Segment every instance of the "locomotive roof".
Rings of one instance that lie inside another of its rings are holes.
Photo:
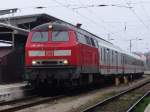
[[[32,31],[41,30],[48,30],[49,25],[52,25],[52,29],[55,30],[74,30],[83,34],[87,34],[91,37],[93,38],[97,38],[102,46],[106,47],[110,49],[112,49],[116,51],[127,55],[142,61],[140,57],[134,54],[130,53],[127,52],[122,50],[122,49],[115,45],[97,36],[83,29],[77,28],[76,26],[69,24],[54,22],[52,23],[46,23],[38,26],[33,29],[32,30]]]
[[[70,24],[61,23],[57,22],[52,22],[54,23],[46,23],[38,26],[31,30],[34,31],[38,30],[37,31],[39,30],[44,31],[45,29],[45,31],[49,29],[47,28],[51,25],[52,25],[52,29],[55,30],[73,30],[82,34],[87,35],[92,38],[96,38],[100,40],[98,41],[102,41],[100,42],[103,43],[103,44],[112,48],[118,49],[120,48],[116,48],[118,47],[113,44],[95,35],[83,29],[82,29]]]
[[[47,30],[49,25],[53,25],[53,29],[56,30],[74,30],[81,33],[85,34],[89,34],[91,37],[95,37],[110,44],[112,44],[112,43],[108,41],[103,39],[103,38],[97,36],[83,29],[77,27],[69,23],[61,22],[57,21],[55,22],[51,22],[40,25],[33,28],[32,31],[37,30]]]
[[[40,25],[36,27],[33,29],[32,30],[32,31],[39,30],[48,30],[48,28],[51,24],[53,30],[71,30],[71,28],[69,28],[69,27],[62,24],[54,23],[46,23],[41,25]]]

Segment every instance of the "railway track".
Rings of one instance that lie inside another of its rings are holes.
[[[93,105],[90,107],[89,107],[82,111],[83,112],[132,112],[133,109],[138,103],[139,102],[146,96],[147,92],[149,92],[150,90],[150,81],[148,81],[144,83],[135,87],[131,88],[116,95],[110,97],[102,101],[97,103],[98,104]]]
[[[56,96],[53,95],[45,97],[44,98],[45,94],[40,95],[36,93],[38,92],[33,88],[27,87],[27,86],[23,88],[16,91],[12,91],[8,93],[4,93],[0,94],[0,112],[12,112],[23,109],[37,105],[52,101],[56,100],[64,96],[65,95],[56,95],[58,96],[54,95]],[[14,94],[22,95],[20,96],[22,97],[16,98],[12,98]],[[47,92],[49,92],[48,90]]]
[[[4,101],[0,102],[0,112],[13,112],[25,109],[31,107],[36,106],[42,104],[50,103],[51,102],[62,98],[66,96],[67,95],[72,95],[81,94],[83,93],[91,90],[91,88],[85,89],[86,88],[82,89],[80,91],[80,89],[77,91],[72,91],[72,93],[68,93],[67,91],[67,93],[64,91],[63,90],[61,96],[60,94],[56,96],[56,95],[55,96],[53,92],[52,96],[45,97],[44,98],[45,94],[44,93],[44,97],[43,94],[40,95],[34,94],[34,89],[29,93],[33,92],[32,96],[30,96],[23,98],[15,100],[9,101]],[[56,92],[57,95],[58,93]],[[47,94],[45,95],[47,96]]]
[[[125,112],[137,112],[135,110],[138,105],[147,97],[150,95],[150,91],[147,92],[136,102]]]
[[[137,100],[138,99],[148,91],[150,87],[150,81],[149,81],[142,83],[137,86],[120,93],[109,98],[95,105],[88,108],[81,112],[102,112],[100,111],[107,112],[124,112],[125,110],[125,108],[119,105],[124,103],[127,104],[124,102],[129,102],[129,98],[130,100],[130,108],[132,103],[133,105],[133,102],[136,102]],[[65,97],[67,95],[62,95],[47,97],[40,97],[35,95],[24,98],[12,101],[2,102],[0,102],[0,112],[12,112],[22,110],[30,107],[37,106],[41,104],[46,104],[54,101]],[[129,109],[129,105],[126,109],[127,110]],[[131,94],[129,95],[125,95],[129,93]],[[120,103],[119,101],[123,101]],[[136,95],[133,94],[137,93],[136,94]],[[120,107],[121,109],[121,110],[119,109]],[[116,106],[113,105],[118,105]],[[116,107],[117,107],[117,111],[116,108]]]
[[[58,95],[60,96],[50,97],[42,97],[34,96],[18,100],[5,102],[1,103],[0,104],[0,112],[12,112],[20,110],[34,106],[41,104],[47,103],[61,98],[65,95]]]
[[[2,89],[2,92],[0,94],[0,103],[7,102],[15,100],[24,98],[29,96],[37,94],[34,92],[36,92],[34,88],[24,87],[25,88],[21,88],[16,90],[14,89],[15,90],[11,89],[13,90],[7,90],[3,91]]]

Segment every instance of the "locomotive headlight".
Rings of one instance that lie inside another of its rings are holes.
[[[64,60],[63,62],[66,66],[68,64],[68,60]]]
[[[51,25],[49,25],[48,28],[51,29],[54,27]]]
[[[36,65],[38,63],[36,61],[32,61],[32,65]]]

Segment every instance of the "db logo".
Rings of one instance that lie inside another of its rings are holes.
[[[53,56],[53,51],[46,51],[46,56]]]

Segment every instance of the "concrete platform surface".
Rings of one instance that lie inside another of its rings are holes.
[[[24,89],[26,87],[27,83],[25,82],[21,82],[23,83],[19,83],[7,84],[0,84],[0,102],[4,101],[8,101],[17,99],[21,98],[25,96]]]
[[[150,112],[150,102],[149,104],[146,108],[144,112]]]
[[[5,84],[0,84],[0,94],[7,91],[7,92],[12,91],[19,90],[27,85],[27,83],[25,82],[21,82],[23,83],[19,83]]]
[[[144,71],[145,76],[146,75],[150,75],[150,71]]]

